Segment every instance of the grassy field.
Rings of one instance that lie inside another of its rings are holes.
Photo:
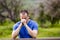
[[[57,26],[60,26],[60,24],[58,25],[59,24],[53,26],[56,26],[56,27],[50,28],[41,28],[39,25],[38,29],[38,33],[37,38],[44,37],[60,37],[60,27],[57,27]],[[2,25],[0,25],[0,38],[11,38],[12,29],[14,24],[14,23],[10,21],[8,22],[7,22]]]
[[[60,37],[60,28],[39,28],[38,34],[37,38],[44,37]]]

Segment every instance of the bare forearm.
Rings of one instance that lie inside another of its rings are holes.
[[[17,34],[18,35],[22,25],[22,23],[21,23],[18,28],[14,31],[12,33],[12,38],[16,38]]]
[[[27,29],[29,34],[34,38],[36,38],[37,33],[32,30],[27,26],[29,25],[25,25],[26,29]]]

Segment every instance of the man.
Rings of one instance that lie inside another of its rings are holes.
[[[27,10],[22,10],[20,13],[20,17],[21,21],[17,22],[13,27],[12,38],[15,39],[18,35],[19,37],[20,38],[36,38],[38,30],[38,24],[34,21],[30,19],[29,18],[29,14]]]

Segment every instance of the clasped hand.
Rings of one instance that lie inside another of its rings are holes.
[[[21,19],[21,21],[25,26],[26,22],[26,19]]]

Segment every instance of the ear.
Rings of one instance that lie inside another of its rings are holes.
[[[30,18],[28,15],[28,20]]]

